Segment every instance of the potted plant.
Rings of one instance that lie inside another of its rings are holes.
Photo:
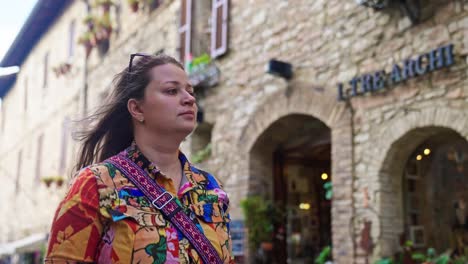
[[[58,187],[61,187],[62,186],[64,182],[64,178],[61,176],[57,176],[55,177],[54,178],[54,179]]]
[[[51,183],[54,181],[53,177],[43,177],[42,176],[41,181],[44,182],[47,187],[50,187]]]
[[[98,42],[109,39],[112,32],[112,25],[110,17],[109,13],[105,14],[98,20],[97,19],[96,34],[96,38]]]
[[[134,13],[137,12],[139,9],[139,0],[127,0],[129,5],[130,5],[130,7],[133,13],[134,11]]]
[[[89,14],[83,19],[83,23],[88,26],[89,31],[92,31],[94,28],[96,24],[96,17],[90,14]]]
[[[96,46],[97,43],[96,38],[93,32],[89,31],[86,31],[84,34],[79,37],[78,42],[78,43],[83,45],[85,47],[86,53],[86,57],[88,57],[93,47]]]
[[[242,200],[240,205],[242,209],[245,219],[245,225],[248,231],[248,236],[249,244],[252,249],[256,249],[260,248],[266,251],[271,251],[273,248],[273,243],[275,235],[275,227],[279,226],[282,223],[284,216],[283,210],[272,201],[259,196],[251,196]]]
[[[146,4],[148,5],[150,11],[156,9],[158,7],[159,7],[161,1],[159,0],[146,0]]]
[[[114,5],[114,1],[112,0],[97,0],[96,4],[99,6],[101,6],[103,9],[104,13],[109,13],[110,9],[111,6]]]

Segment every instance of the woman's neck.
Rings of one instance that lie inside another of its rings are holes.
[[[179,144],[170,141],[158,140],[157,142],[146,140],[140,137],[135,137],[135,142],[139,149],[145,157],[156,165],[161,171],[165,172],[177,165],[180,166],[179,160],[178,158]]]

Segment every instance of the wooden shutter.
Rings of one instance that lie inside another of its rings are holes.
[[[229,0],[212,0],[212,6],[211,27],[212,25],[211,34],[211,57],[215,58],[224,54],[227,52],[228,45],[227,37],[228,39],[228,10]]]
[[[191,30],[192,4],[192,0],[181,0],[180,20],[179,35],[179,58],[180,62],[184,63],[187,57],[191,52]]]

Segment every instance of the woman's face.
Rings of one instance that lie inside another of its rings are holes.
[[[154,67],[150,70],[151,80],[145,90],[144,98],[141,102],[140,106],[142,111],[146,128],[159,133],[173,133],[184,132],[188,135],[195,128],[196,122],[197,107],[195,103],[194,91],[184,70],[173,64],[165,64]]]

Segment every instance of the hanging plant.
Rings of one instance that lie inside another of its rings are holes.
[[[86,57],[88,57],[93,47],[97,45],[97,41],[94,32],[88,31],[87,31],[83,33],[78,40],[78,43],[84,46],[85,47]]]
[[[130,5],[130,7],[132,11],[132,12],[136,13],[139,9],[139,7],[140,1],[138,0],[127,0],[129,5]]]
[[[54,177],[43,177],[42,179],[41,177],[41,181],[47,186],[45,187],[50,187],[54,179],[52,178]]]
[[[148,5],[150,11],[156,9],[158,6],[159,8],[159,6],[161,2],[160,0],[146,0],[146,4]]]
[[[64,75],[68,73],[69,72],[71,68],[71,64],[67,62],[62,62],[64,63],[61,63],[57,66],[52,68],[57,78],[58,77],[61,75]]]
[[[98,42],[101,42],[103,40],[107,40],[109,39],[112,32],[112,26],[110,16],[109,14],[105,14],[98,20],[96,30],[96,38]]]
[[[101,6],[103,9],[104,13],[109,13],[110,9],[111,6],[115,5],[113,0],[97,0],[96,2],[96,6]]]
[[[93,30],[96,25],[96,21],[97,21],[96,17],[90,14],[89,14],[83,19],[83,23],[89,27],[87,28],[91,31]]]

